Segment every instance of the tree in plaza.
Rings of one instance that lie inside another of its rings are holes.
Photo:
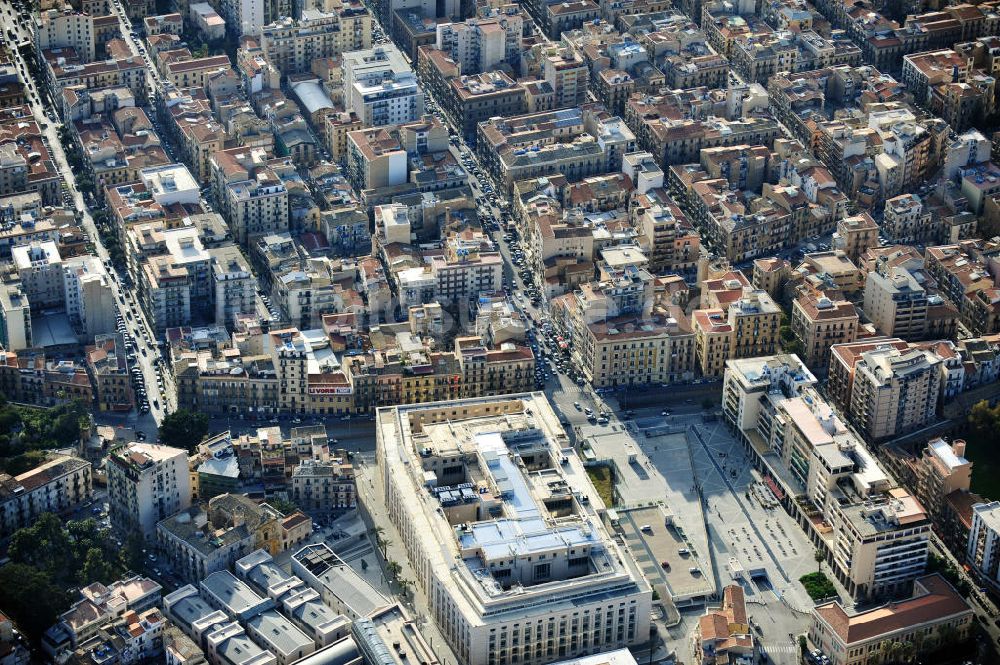
[[[825,559],[825,554],[821,549],[817,548],[814,552],[813,557],[817,564],[817,571],[820,571],[822,564]]]
[[[208,432],[209,426],[208,416],[203,413],[190,411],[186,409],[180,409],[165,416],[162,421],[159,428],[159,437],[162,444],[188,450],[193,453],[204,438]]]
[[[392,578],[397,579],[402,569],[401,565],[397,562],[393,560],[389,560],[386,565],[386,568]]]

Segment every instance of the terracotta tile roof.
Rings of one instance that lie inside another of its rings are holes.
[[[851,616],[847,614],[838,601],[815,607],[814,613],[829,625],[842,642],[848,646],[891,634],[912,627],[934,622],[939,622],[963,613],[971,613],[971,609],[964,599],[938,573],[920,578],[915,581],[915,596],[908,600],[889,604]]]

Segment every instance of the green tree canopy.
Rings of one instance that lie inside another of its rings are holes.
[[[203,413],[195,412],[184,409],[180,409],[165,416],[160,424],[159,431],[160,442],[165,445],[181,448],[193,453],[208,433],[209,423],[207,415]]]
[[[0,606],[13,615],[19,627],[32,637],[38,637],[56,621],[58,614],[68,608],[69,600],[64,588],[57,586],[47,574],[29,565],[18,563],[10,563],[0,568]]]

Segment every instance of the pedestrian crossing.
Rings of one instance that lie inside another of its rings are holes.
[[[763,652],[770,654],[793,654],[798,652],[799,648],[797,644],[787,642],[771,643],[765,641],[760,643],[760,647]]]

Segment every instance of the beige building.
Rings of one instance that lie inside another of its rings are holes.
[[[252,237],[288,230],[289,221],[288,190],[268,162],[267,153],[260,149],[235,148],[216,152],[210,157],[213,189],[220,213],[225,218],[237,242],[245,246]]]
[[[725,363],[731,356],[731,347],[733,339],[733,329],[726,317],[723,309],[699,309],[692,313],[692,325],[695,331],[696,341],[696,352],[700,371],[703,376],[718,376],[724,371]]]
[[[113,528],[123,536],[132,533],[140,534],[149,542],[155,537],[156,523],[190,506],[191,502],[191,491],[186,450],[161,445],[136,442],[124,445],[110,452],[107,461],[107,467],[110,520]]]
[[[726,303],[720,308],[703,309],[695,310],[692,316],[692,325],[695,331],[698,364],[703,376],[718,376],[722,374],[726,360],[772,354],[777,350],[781,309],[765,291],[745,288],[738,298]]]
[[[747,662],[753,659],[755,652],[755,642],[748,618],[743,588],[737,584],[729,584],[723,590],[722,603],[718,609],[709,609],[699,620],[696,639],[700,647],[698,654],[701,665],[710,665]]]
[[[283,546],[281,513],[266,503],[258,503],[243,495],[224,494],[214,497],[207,502],[191,506],[160,521],[156,526],[157,545],[170,562],[175,572],[186,581],[197,582],[216,572],[230,569],[237,560],[259,548],[266,549],[271,556],[280,553]]]
[[[837,222],[837,230],[833,237],[833,248],[844,251],[852,261],[857,262],[864,253],[870,248],[879,246],[879,226],[867,212],[855,216],[845,217]]]
[[[334,161],[339,162],[345,159],[347,148],[347,138],[350,133],[363,129],[362,120],[354,113],[345,111],[328,113],[324,119],[324,136],[326,143],[326,147]]]
[[[372,17],[365,7],[359,3],[341,3],[338,10],[326,12],[304,7],[300,19],[296,20],[286,15],[263,27],[260,32],[260,46],[267,59],[285,75],[308,72],[314,60],[338,56],[346,52],[368,49],[372,46]]]
[[[871,441],[879,441],[918,429],[935,421],[942,380],[941,359],[929,351],[918,349],[903,351],[892,348],[879,348],[861,354],[856,365],[849,412],[861,432]]]
[[[217,72],[231,69],[230,59],[225,55],[219,55],[178,61],[167,63],[163,68],[165,78],[179,88],[187,88],[192,87],[197,88],[204,87],[208,78]]]
[[[579,358],[579,365],[588,381],[595,387],[607,387],[658,384],[688,380],[693,377],[695,368],[695,336],[679,310],[676,315],[660,319],[638,319],[626,317],[593,323],[582,327],[573,336],[577,340],[574,352]]]
[[[0,473],[0,539],[6,539],[19,529],[31,526],[45,512],[61,515],[75,509],[83,502],[92,498],[92,474],[90,462],[75,457],[62,455],[51,455],[48,459],[35,468],[13,477],[5,473]]]
[[[959,507],[969,503],[982,501],[980,497],[970,492],[973,463],[966,458],[966,441],[956,438],[950,443],[939,437],[929,441],[914,465],[914,486],[917,497],[927,509],[937,531],[945,543],[959,551],[968,546],[968,525],[962,525],[966,517]]]
[[[826,560],[835,576],[856,600],[893,596],[903,591],[925,570],[930,524],[926,513],[917,500],[894,484],[862,442],[815,390],[817,381],[797,356],[785,354],[728,361],[723,388],[722,410],[777,498],[800,524],[817,548],[826,554]]]
[[[586,63],[568,49],[560,49],[545,55],[542,64],[542,79],[551,86],[554,93],[553,109],[557,109],[577,107],[587,101],[587,94],[589,78],[589,70]]]
[[[73,48],[84,62],[90,62],[95,59],[96,49],[94,17],[89,14],[72,10],[62,11],[55,9],[48,9],[39,13],[37,21],[32,24],[35,29],[35,44],[39,53],[44,50],[63,48]]]
[[[353,467],[346,459],[333,458],[326,460],[303,460],[293,471],[291,481],[291,500],[300,508],[312,516],[322,516],[327,517],[340,514],[356,507],[356,487]]]
[[[826,367],[830,357],[830,347],[834,344],[853,342],[857,336],[859,325],[859,316],[853,304],[841,297],[833,298],[827,296],[824,292],[807,289],[793,301],[791,323],[793,332],[803,346],[804,360],[809,367]]]
[[[11,250],[14,267],[21,282],[23,291],[35,308],[46,308],[64,304],[64,273],[61,256],[54,240],[15,247]]]
[[[910,598],[849,615],[838,601],[820,605],[813,609],[809,638],[830,660],[832,665],[873,665],[884,662],[888,658],[918,658],[925,653],[965,639],[969,636],[973,621],[973,609],[939,573],[918,578],[914,583],[913,593]]]
[[[882,335],[895,336],[910,340],[921,340],[926,333],[927,323],[928,295],[923,286],[908,269],[900,267],[892,267],[884,274],[874,271],[869,273],[865,282],[864,299],[864,312]]]
[[[33,345],[30,305],[29,301],[20,284],[1,284],[0,289],[0,344],[4,349],[14,352],[29,348]]]
[[[652,592],[640,570],[620,550],[590,506],[600,501],[575,453],[565,447],[566,434],[543,393],[522,393],[499,398],[484,398],[380,409],[376,421],[378,470],[384,478],[386,513],[399,532],[419,586],[431,592],[429,614],[459,660],[470,665],[516,661],[536,665],[647,642]],[[551,495],[552,482],[569,489],[557,507],[544,497]],[[532,450],[530,469],[515,462],[515,445],[523,457]]]

